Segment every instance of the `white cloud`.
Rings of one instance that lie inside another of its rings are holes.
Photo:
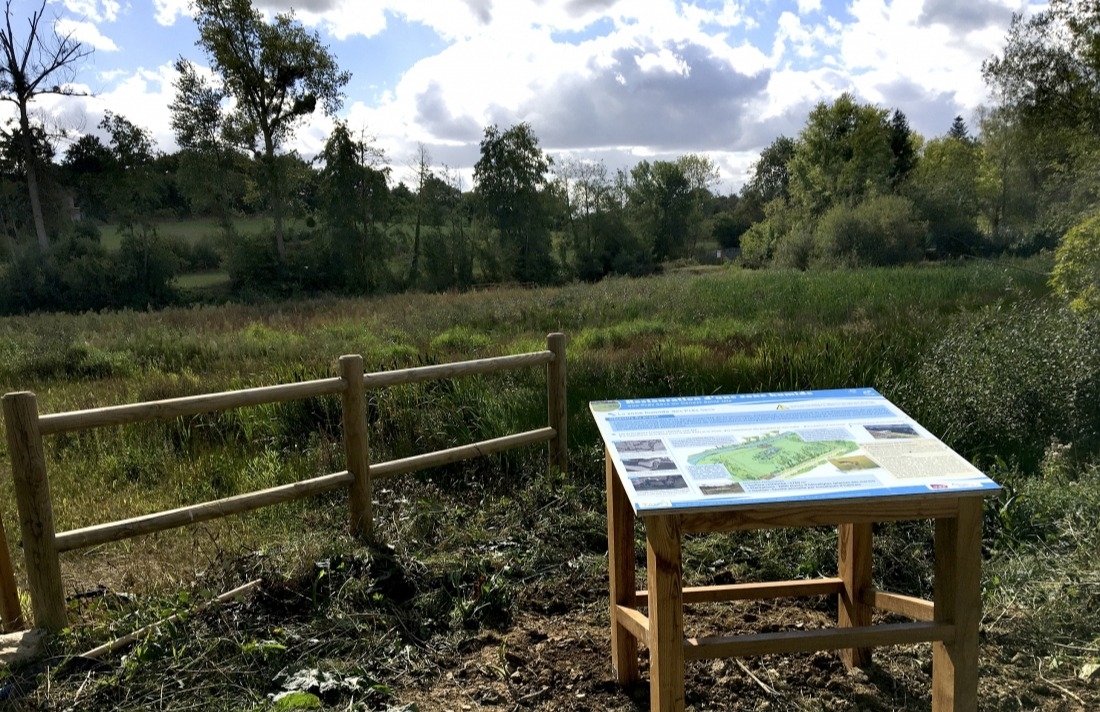
[[[113,22],[117,19],[120,9],[120,3],[115,0],[64,0],[64,4],[67,10],[90,22]]]
[[[174,24],[177,17],[185,18],[189,17],[189,10],[190,0],[153,0],[155,12],[155,18],[158,24],[165,26],[170,26]]]
[[[820,10],[821,8],[821,0],[797,0],[797,5],[799,13],[803,15]]]
[[[55,29],[61,36],[70,36],[81,43],[98,51],[113,52],[118,51],[118,47],[112,39],[101,34],[97,26],[90,22],[76,21],[66,18],[62,18],[55,23]]]

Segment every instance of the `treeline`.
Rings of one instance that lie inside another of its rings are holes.
[[[974,135],[960,116],[941,135],[928,140],[912,131],[903,112],[860,103],[847,93],[815,107],[797,137],[779,137],[763,151],[739,194],[719,195],[717,166],[707,156],[688,154],[671,161],[641,161],[629,170],[612,170],[600,162],[549,156],[529,124],[485,128],[470,187],[452,169],[436,166],[424,145],[402,166],[339,121],[320,154],[311,162],[284,148],[299,120],[316,109],[335,113],[348,78],[321,43],[288,14],[268,21],[243,0],[202,0],[194,4],[201,42],[215,76],[210,80],[181,58],[171,115],[179,151],[160,153],[147,130],[112,112],[100,124],[101,136],[83,135],[59,156],[48,135],[37,126],[11,126],[0,138],[0,229],[4,236],[0,310],[10,312],[159,306],[176,300],[175,279],[182,271],[224,269],[238,296],[457,290],[499,282],[548,283],[650,273],[668,262],[730,249],[749,267],[819,268],[893,264],[963,255],[1028,254],[1064,244],[1055,281],[1074,297],[1095,283],[1087,256],[1100,232],[1088,222],[1100,185],[1100,90],[1093,79],[1100,67],[1094,51],[1100,12],[1059,0],[1031,19],[1015,18],[1003,54],[986,62],[984,76],[1002,102],[979,112]],[[166,240],[157,225],[197,217],[212,218],[221,228],[198,243]],[[104,249],[97,226],[115,223],[123,237],[118,251]],[[237,232],[239,218],[264,216],[271,226],[260,234]],[[45,206],[41,228],[34,219],[36,200]]]

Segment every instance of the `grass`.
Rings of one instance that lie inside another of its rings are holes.
[[[337,494],[66,556],[62,560],[74,628],[51,644],[56,655],[72,655],[177,611],[189,613],[182,624],[160,630],[83,687],[79,678],[28,676],[30,707],[170,708],[190,704],[265,709],[269,692],[292,685],[285,673],[316,668],[334,676],[331,706],[359,699],[368,709],[385,708],[397,680],[427,681],[487,631],[506,631],[519,611],[568,614],[603,604],[606,584],[601,451],[585,404],[598,399],[869,385],[877,388],[921,421],[933,420],[957,382],[934,374],[950,366],[948,346],[1026,318],[1033,302],[1045,299],[1044,261],[1004,261],[827,273],[746,272],[725,268],[535,290],[502,288],[458,295],[416,295],[175,309],[154,313],[40,315],[0,320],[0,388],[35,391],[45,413],[331,376],[340,353],[361,353],[371,371],[542,349],[549,331],[568,333],[570,474],[546,473],[544,448],[535,448],[379,483],[375,517],[385,547],[365,547],[346,538],[346,503]],[[53,438],[46,452],[59,527],[68,529],[298,480],[343,468],[338,402],[331,397]],[[986,596],[994,642],[1070,669],[1098,656],[1094,552],[1100,493],[1096,455],[1042,433],[1041,462],[992,461],[991,473],[1009,492],[987,515]],[[544,425],[544,381],[537,372],[515,373],[375,391],[367,400],[372,460],[381,461]],[[827,573],[835,566],[835,539],[824,529],[688,539],[684,578],[705,584],[726,576],[748,581]],[[930,527],[922,523],[888,526],[876,540],[876,584],[914,594],[930,595]],[[262,578],[264,594],[225,614],[193,614],[195,602],[254,578]],[[10,483],[0,488],[0,508],[16,545],[15,509]],[[999,363],[980,376],[993,401],[1000,387]],[[998,448],[988,434],[982,442],[961,441],[974,457]],[[1083,384],[1097,371],[1081,365]],[[352,677],[366,685],[350,692]]]
[[[156,226],[159,234],[163,237],[178,238],[193,245],[204,238],[213,238],[221,234],[221,227],[217,220],[206,218],[200,219],[176,220],[158,222]],[[258,234],[266,227],[270,227],[270,219],[263,217],[234,218],[234,225],[240,234]],[[107,250],[114,251],[119,250],[122,234],[119,226],[111,223],[106,223],[100,226],[102,243]],[[298,225],[293,221],[289,221],[287,225]]]

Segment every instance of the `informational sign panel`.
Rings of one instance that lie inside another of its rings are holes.
[[[631,503],[638,513],[688,509],[733,508],[771,502],[859,498],[944,492],[958,494],[960,490],[995,491],[1000,487],[872,388],[590,402],[590,408]]]

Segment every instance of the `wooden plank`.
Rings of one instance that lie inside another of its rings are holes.
[[[366,417],[365,391],[362,380],[363,370],[363,358],[358,355],[346,355],[339,358],[341,378],[346,385],[342,395],[343,436],[346,467],[354,478],[349,490],[349,505],[350,531],[353,536],[365,541],[373,540],[372,487],[369,457],[368,425]]]
[[[548,418],[548,425],[555,430],[555,437],[549,442],[549,451],[550,465],[562,472],[566,472],[568,468],[567,419],[566,346],[566,334],[554,332],[547,336],[548,350],[555,356],[547,366]]]
[[[817,596],[838,594],[843,588],[843,580],[839,578],[821,578],[816,579],[769,582],[760,582],[724,585],[689,587],[683,588],[683,600],[684,604],[739,601],[744,600],[764,600],[780,598]],[[648,590],[636,591],[631,604],[636,607],[648,605]]]
[[[864,628],[871,625],[873,609],[864,600],[861,594],[872,587],[872,525],[868,523],[851,524],[845,523],[838,526],[838,564],[839,576],[844,582],[843,590],[838,594],[838,628]],[[841,649],[840,657],[845,666],[863,668],[871,664],[872,653],[869,647]]]
[[[541,366],[552,362],[555,356],[550,350],[531,353],[480,359],[399,370],[367,373],[363,377],[365,388],[372,389],[466,376],[485,374],[528,367]]]
[[[371,479],[384,478],[482,456],[522,446],[549,441],[556,435],[553,429],[548,427],[483,441],[477,443],[370,465]]]
[[[613,614],[619,626],[624,629],[638,642],[644,643],[648,641],[649,631],[649,624],[648,617],[644,615],[637,610],[627,606],[617,605]]]
[[[934,619],[936,623],[955,626],[956,632],[954,639],[933,645],[932,712],[974,712],[977,707],[979,641],[979,624],[981,616],[980,574],[981,568],[982,499],[960,501],[958,518],[936,520],[935,545]]]
[[[2,401],[15,493],[19,512],[23,547],[35,626],[57,633],[68,625],[64,592],[61,577],[52,504],[35,395],[27,391],[3,395]]]
[[[634,542],[634,512],[616,472],[610,455],[605,449],[605,480],[607,505],[608,558],[610,605],[612,664],[614,677],[619,684],[627,684],[639,680],[638,639],[630,634],[617,614],[619,607],[630,603],[636,586]],[[648,636],[642,640],[648,641]]]
[[[904,616],[919,621],[934,621],[934,603],[924,599],[872,589],[864,592],[861,596],[864,602],[875,609]]]
[[[344,381],[338,377],[291,384],[284,384],[218,393],[199,395],[124,405],[45,415],[40,418],[40,429],[43,434],[52,434],[70,431],[167,419],[235,408],[281,402],[340,393],[344,388]]]
[[[675,514],[647,518],[646,524],[649,603],[648,611],[649,631],[651,712],[682,712],[684,708],[684,652],[682,594],[681,529],[679,518]]]
[[[954,625],[930,622],[914,622],[871,626],[858,628],[841,628],[818,630],[781,632],[738,636],[691,638],[684,642],[684,654],[686,659],[691,660],[817,651],[821,650],[875,647],[889,645],[898,645],[951,639],[955,633]]]
[[[721,511],[684,512],[678,515],[682,518],[684,533],[734,531],[741,530],[869,523],[900,520],[927,519],[955,516],[961,498],[981,500],[983,493],[976,492],[962,497],[933,494],[922,496],[887,497],[853,500],[832,500],[820,502],[774,503]]]
[[[67,551],[121,540],[141,535],[223,517],[272,505],[299,499],[350,486],[355,477],[347,471],[336,473],[250,493],[120,521],[60,533],[56,535],[56,546],[59,551]]]

